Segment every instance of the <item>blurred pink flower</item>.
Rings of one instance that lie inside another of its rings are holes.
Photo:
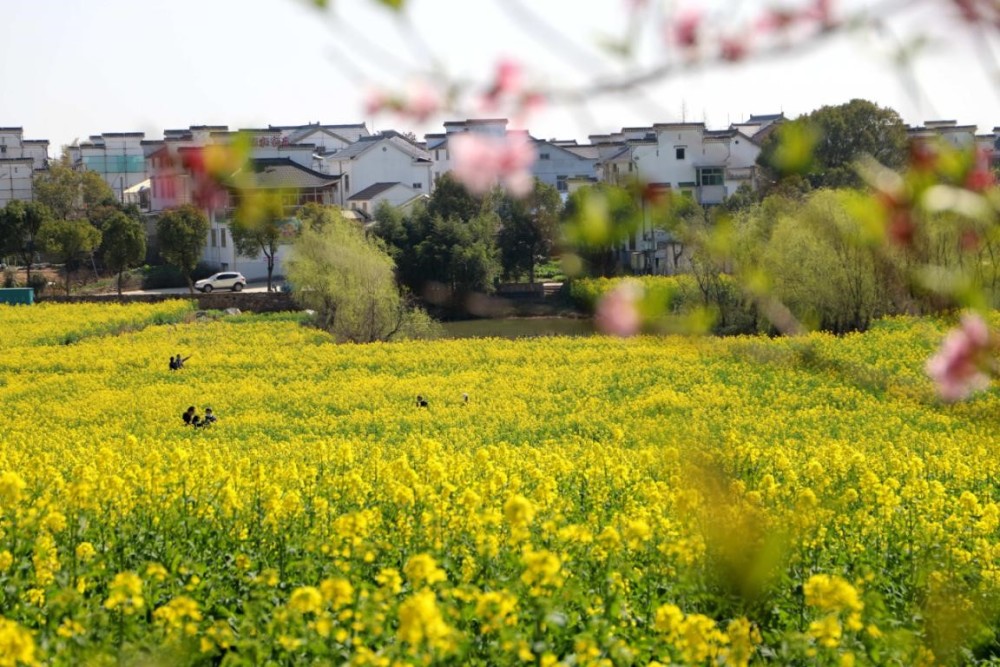
[[[366,94],[364,106],[366,115],[372,115],[388,111],[392,111],[402,116],[414,119],[418,122],[423,122],[437,113],[444,107],[444,100],[439,90],[424,80],[418,79],[408,85],[405,91],[401,94],[394,94],[379,90],[372,90]]]
[[[605,334],[623,337],[629,337],[639,332],[641,325],[641,316],[638,307],[638,303],[642,296],[643,289],[641,284],[631,280],[627,280],[620,283],[601,297],[597,304],[595,315],[595,324],[598,330]]]
[[[926,372],[935,382],[939,395],[943,400],[951,402],[964,399],[974,392],[984,390],[989,387],[990,379],[983,369],[987,354],[991,347],[990,333],[984,320],[977,314],[966,314],[962,316],[960,326],[950,331],[944,340],[938,352],[926,363]]]
[[[515,197],[523,197],[530,193],[533,187],[533,179],[530,169],[536,158],[535,148],[528,138],[526,133],[512,132],[503,137],[490,137],[467,132],[448,139],[453,159],[453,174],[472,194],[484,194],[499,182]]]
[[[692,48],[698,45],[699,37],[699,33],[703,18],[701,12],[695,9],[688,9],[679,13],[671,25],[672,37],[677,44],[685,48]]]
[[[494,100],[503,95],[512,95],[517,93],[521,90],[523,81],[523,69],[520,63],[512,59],[504,58],[497,63],[494,81],[486,97]]]

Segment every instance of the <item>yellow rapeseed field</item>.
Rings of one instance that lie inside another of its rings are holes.
[[[195,319],[184,302],[155,305],[40,305],[0,308],[0,665],[276,665],[575,665],[918,664],[986,662],[1000,653],[1000,526],[997,394],[956,405],[939,404],[922,368],[946,327],[926,320],[888,320],[864,335],[797,338],[559,338],[338,345],[290,315]],[[185,426],[180,416],[188,406],[213,409],[219,421],[206,429]],[[168,370],[169,357],[192,355],[180,371]]]

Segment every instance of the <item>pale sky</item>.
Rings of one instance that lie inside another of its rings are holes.
[[[3,31],[0,42],[0,126],[23,126],[26,138],[51,140],[50,156],[58,157],[61,145],[102,132],[144,131],[149,139],[160,139],[164,129],[206,124],[228,125],[232,129],[322,121],[329,124],[367,122],[370,129],[440,133],[443,121],[486,115],[472,107],[419,124],[389,116],[364,117],[364,91],[376,86],[401,88],[436,62],[452,76],[486,82],[500,57],[522,61],[532,82],[545,86],[568,86],[600,72],[614,73],[618,64],[594,46],[596,42],[624,35],[626,8],[638,0],[408,0],[410,29],[372,0],[331,0],[332,10],[322,14],[300,0],[2,0]],[[526,126],[536,137],[586,140],[586,136],[633,126],[682,120],[705,122],[719,130],[752,114],[783,112],[790,117],[859,97],[896,109],[911,126],[932,119],[953,119],[987,132],[1000,123],[1000,88],[981,64],[995,53],[996,43],[979,44],[961,25],[949,0],[913,0],[906,15],[877,34],[869,32],[838,37],[811,50],[752,65],[738,64],[669,77],[649,90],[567,108],[547,108],[528,119]],[[773,5],[804,6],[809,0],[752,1],[704,0],[677,4],[698,8],[709,23],[731,27]],[[916,61],[916,77],[924,93],[916,99],[889,65],[893,45],[916,37],[919,32],[930,41]],[[663,47],[656,21],[651,18],[638,50],[644,63],[660,54]],[[521,6],[546,18],[561,32],[553,36],[513,10]],[[842,0],[833,4],[841,11],[871,5],[877,0]]]

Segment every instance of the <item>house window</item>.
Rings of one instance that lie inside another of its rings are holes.
[[[421,183],[417,182],[413,182],[412,187],[415,189],[421,189],[422,187]]]
[[[557,175],[556,180],[556,186],[558,191],[563,192],[567,190],[567,175]]]
[[[221,247],[227,247],[227,237],[225,228],[222,228],[219,230],[220,234]],[[223,266],[224,270],[227,266]]]
[[[723,170],[721,167],[712,167],[708,168],[703,168],[698,170],[698,181],[700,186],[714,186],[723,185],[724,181]]]
[[[229,264],[225,262],[222,262],[221,265],[221,270],[224,271],[228,270],[229,268]]]
[[[675,147],[676,160],[684,160],[686,152],[686,147]]]
[[[213,247],[217,247],[217,230],[215,229],[211,229],[210,232],[211,246]]]
[[[345,193],[350,191],[350,186],[349,175],[344,174],[344,189]]]
[[[550,158],[550,154],[548,153],[540,153],[539,155],[539,159],[542,160],[549,160]]]

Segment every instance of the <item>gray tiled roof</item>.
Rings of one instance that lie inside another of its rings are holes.
[[[349,201],[366,201],[370,200],[379,194],[388,190],[395,186],[401,184],[398,182],[380,182],[367,187],[348,198]]]
[[[339,181],[342,176],[321,173],[299,164],[288,158],[258,158],[249,160],[248,167],[254,173],[256,186],[261,189],[293,189],[326,187]]]

